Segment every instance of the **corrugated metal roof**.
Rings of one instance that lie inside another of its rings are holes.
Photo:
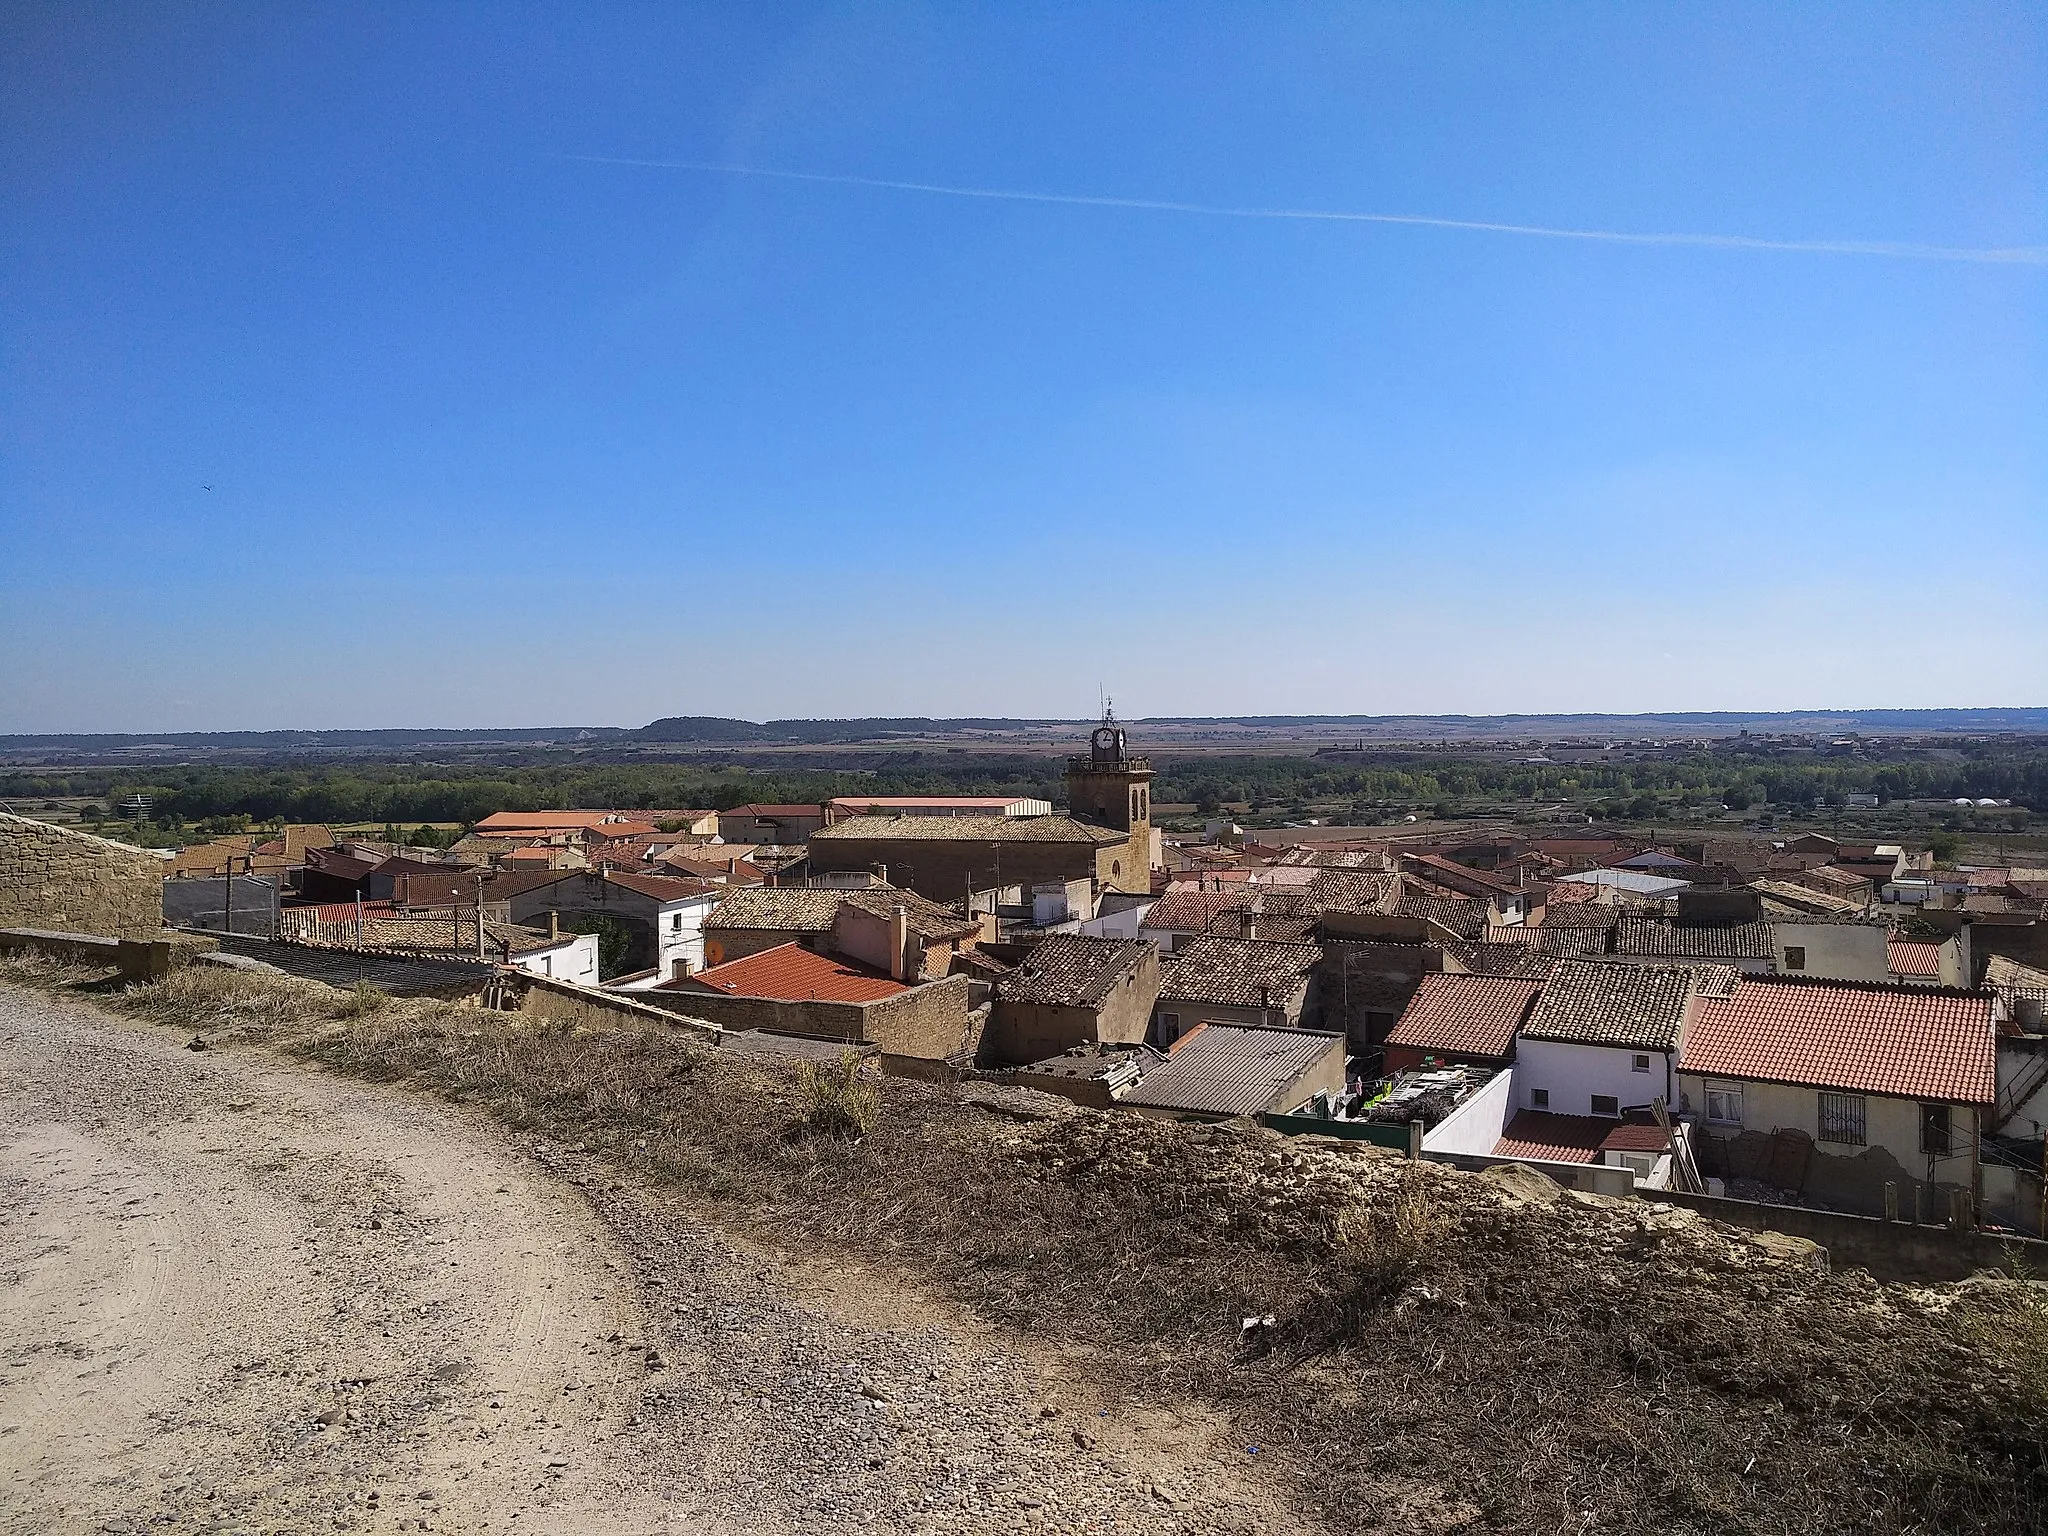
[[[1203,1023],[1179,1038],[1166,1063],[1153,1070],[1122,1099],[1124,1104],[1234,1117],[1262,1113],[1330,1053],[1343,1054],[1343,1035],[1267,1027]]]

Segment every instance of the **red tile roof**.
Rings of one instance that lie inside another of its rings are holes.
[[[1559,1114],[1545,1111],[1521,1110],[1512,1118],[1492,1151],[1494,1156],[1593,1164],[1604,1151],[1665,1152],[1670,1144],[1664,1132],[1653,1123]]]
[[[1931,988],[1744,978],[1727,997],[1701,997],[1684,1039],[1678,1070],[1702,1076],[1752,1079],[1942,1102],[1991,1104],[1996,1090],[1995,1044],[1988,997]]]
[[[1888,966],[1893,975],[1935,978],[1940,976],[1940,946],[1929,942],[1892,939],[1888,943]]]
[[[1431,973],[1423,975],[1420,986],[1385,1042],[1390,1046],[1404,1046],[1424,1050],[1485,1057],[1504,1057],[1544,982],[1539,978]]]
[[[607,840],[631,838],[650,838],[661,835],[653,824],[635,821],[606,823],[587,829],[587,836],[594,840]]]
[[[684,981],[664,984],[664,990],[686,991],[706,988],[729,995],[795,1001],[811,1000],[862,1003],[881,1000],[909,990],[907,985],[869,968],[807,950],[791,942],[700,972]]]
[[[496,812],[475,823],[473,830],[487,834],[518,832],[581,830],[602,824],[611,813],[600,811],[549,811],[528,813]]]

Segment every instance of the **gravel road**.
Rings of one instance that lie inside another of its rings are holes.
[[[1243,1445],[1222,1422],[1186,1406],[1108,1400],[1073,1361],[974,1326],[883,1275],[808,1256],[771,1253],[718,1232],[665,1192],[619,1182],[570,1150],[519,1144],[490,1124],[440,1102],[326,1075],[255,1048],[191,1052],[183,1035],[16,988],[0,988],[0,1530],[31,1532],[414,1530],[615,1532],[1300,1531],[1270,1450]]]

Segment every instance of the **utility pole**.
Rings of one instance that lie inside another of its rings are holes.
[[[230,851],[225,858],[223,925],[223,933],[232,935],[232,868],[234,855]],[[253,856],[250,865],[253,867]]]

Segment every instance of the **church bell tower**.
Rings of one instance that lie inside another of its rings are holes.
[[[1138,894],[1149,893],[1151,847],[1150,784],[1154,774],[1147,759],[1129,754],[1124,728],[1115,720],[1113,708],[1106,703],[1101,723],[1091,733],[1088,752],[1068,757],[1066,776],[1069,813],[1078,820],[1127,834],[1129,855],[1120,860],[1115,885]]]

